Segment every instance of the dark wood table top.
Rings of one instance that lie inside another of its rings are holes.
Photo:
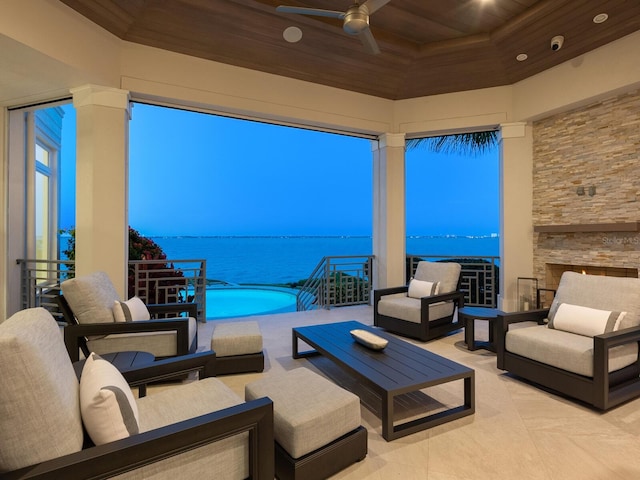
[[[328,357],[363,380],[386,392],[404,393],[469,376],[474,370],[395,337],[383,331],[356,321],[343,322],[294,328],[294,335],[312,346],[320,353]],[[389,341],[388,345],[382,350],[373,350],[354,341],[349,332],[354,329],[365,329]]]
[[[122,352],[116,352],[99,355],[104,359],[111,363],[120,371],[126,370],[130,368],[146,366],[155,361],[155,356],[151,353],[140,351],[124,351]],[[80,379],[85,360],[84,359],[73,363],[77,378]]]

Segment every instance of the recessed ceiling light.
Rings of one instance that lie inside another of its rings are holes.
[[[301,40],[302,36],[302,32],[300,28],[293,26],[291,26],[286,28],[283,32],[283,37],[287,42],[291,43],[295,43]]]
[[[521,53],[516,56],[516,60],[520,62],[524,61],[528,59],[528,55],[525,53]]]
[[[593,18],[593,22],[597,24],[599,24],[605,22],[608,18],[608,14],[604,13],[600,13]]]

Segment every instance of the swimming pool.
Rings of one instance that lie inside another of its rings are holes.
[[[206,294],[206,319],[214,319],[291,312],[296,311],[296,291],[291,289],[256,286],[226,286],[220,287],[208,288]]]

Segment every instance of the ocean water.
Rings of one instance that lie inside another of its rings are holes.
[[[312,236],[270,237],[242,237],[205,236],[201,237],[149,237],[163,249],[169,259],[177,260],[196,259],[207,259],[207,278],[238,284],[285,284],[308,278],[324,256],[359,255],[370,255],[372,251],[372,237],[334,237]],[[469,237],[462,236],[421,236],[407,238],[407,254],[463,257],[476,256],[499,256],[499,238],[495,236]]]

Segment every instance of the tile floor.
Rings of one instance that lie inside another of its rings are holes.
[[[380,419],[367,408],[362,407],[363,424],[368,430],[368,458],[335,475],[334,479],[473,480],[478,479],[539,480],[623,480],[640,479],[640,398],[603,414],[562,397],[544,391],[514,378],[496,368],[495,354],[482,350],[469,352],[463,344],[463,331],[428,343],[412,342],[476,370],[476,414],[387,443],[381,436]],[[291,358],[291,327],[354,319],[366,324],[372,324],[372,307],[358,306],[316,311],[251,317],[259,322],[263,336],[266,356],[264,373],[219,377],[240,395],[244,397],[244,385],[257,378],[304,366],[321,373],[326,372],[321,362]],[[210,321],[199,326],[199,341],[202,349],[207,349],[214,322]],[[476,328],[480,335],[486,335],[485,322],[478,322]]]

